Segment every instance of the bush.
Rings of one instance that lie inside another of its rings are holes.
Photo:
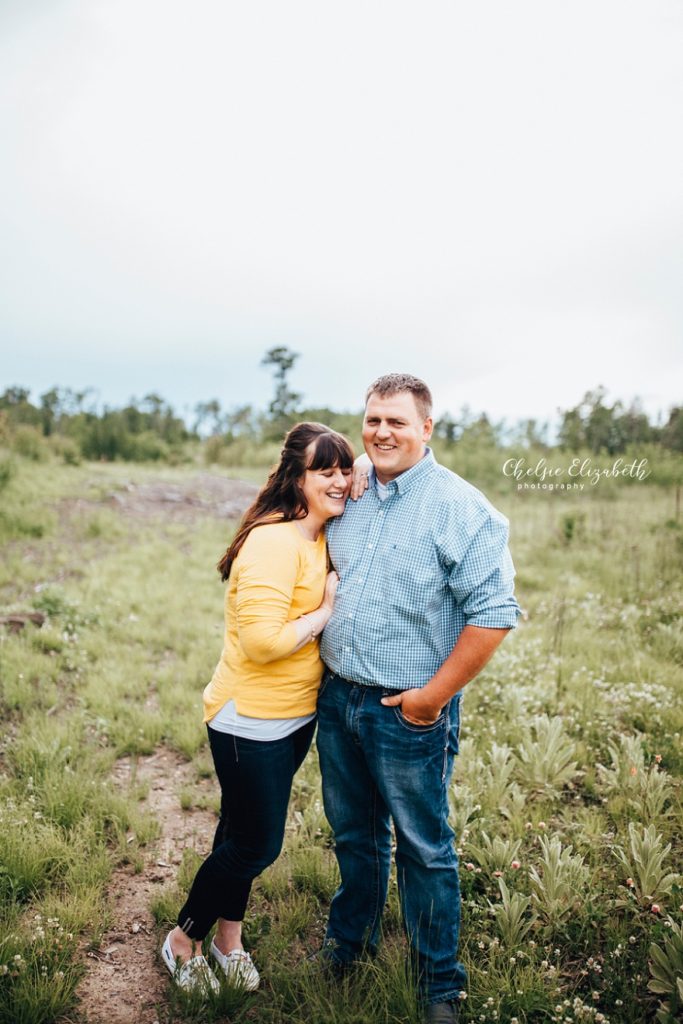
[[[151,431],[145,431],[136,435],[129,435],[126,439],[125,453],[123,457],[135,461],[159,461],[168,459],[169,447],[163,440]]]
[[[49,441],[49,445],[52,450],[66,465],[79,465],[81,462],[81,451],[79,445],[71,438],[61,435],[55,434],[50,436]]]
[[[223,438],[217,434],[208,438],[204,444],[203,449],[203,456],[204,460],[207,465],[215,465],[221,461],[221,457],[225,447],[225,442]]]
[[[271,442],[261,443],[249,438],[239,438],[227,442],[224,437],[214,436],[204,441],[203,454],[204,459],[207,464],[217,464],[228,467],[271,467],[277,462],[281,447],[281,443]]]
[[[12,446],[15,452],[20,455],[38,462],[45,460],[46,454],[46,447],[42,435],[38,429],[34,427],[26,425],[21,425],[15,431],[12,440]]]

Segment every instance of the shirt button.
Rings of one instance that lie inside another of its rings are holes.
[[[349,652],[351,649],[351,647],[347,646],[343,649],[347,652]]]
[[[349,613],[348,616],[349,619],[352,619],[353,617],[353,613]]]
[[[372,543],[368,543],[368,547],[370,550],[373,546],[373,544]]]

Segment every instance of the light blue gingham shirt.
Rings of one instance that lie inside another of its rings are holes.
[[[508,522],[475,487],[436,462],[429,447],[423,459],[388,484],[389,495],[383,502],[378,498],[374,470],[370,471],[369,489],[359,501],[348,500],[343,516],[327,521],[327,538],[331,559],[340,576],[333,614],[323,633],[321,652],[323,660],[334,673],[355,682],[398,690],[425,685],[449,655],[465,624],[491,628],[513,628],[520,610],[513,594],[514,569],[508,547]]]

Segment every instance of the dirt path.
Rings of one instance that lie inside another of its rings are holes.
[[[202,852],[209,851],[216,821],[213,813],[198,810],[182,811],[178,795],[181,787],[195,777],[192,766],[170,750],[161,750],[151,756],[138,759],[135,767],[136,779],[150,784],[145,806],[158,818],[162,836],[145,850],[144,869],[136,874],[128,865],[114,872],[108,888],[113,912],[113,924],[103,937],[99,949],[88,953],[88,971],[78,990],[80,1003],[78,1020],[84,1024],[158,1024],[157,1008],[164,1003],[170,979],[159,958],[157,930],[149,906],[155,891],[174,880],[185,848],[193,847]],[[115,782],[125,788],[131,782],[133,763],[129,757],[117,762],[114,774]]]
[[[217,785],[210,781],[198,783],[193,766],[171,751],[163,749],[151,756],[137,759],[125,758],[116,763],[112,782],[125,790],[132,780],[133,769],[137,780],[150,784],[145,807],[155,815],[161,827],[161,838],[144,850],[144,868],[138,874],[128,865],[114,872],[107,889],[114,923],[102,938],[99,949],[87,952],[87,973],[78,989],[79,1004],[75,1015],[68,1018],[81,1024],[158,1024],[157,1010],[165,1006],[170,978],[159,957],[159,935],[149,908],[156,891],[175,880],[184,848],[191,847],[203,854],[209,852],[216,822],[212,812],[180,809],[179,790],[187,784],[214,792]],[[114,507],[128,519],[141,520],[161,517],[166,521],[190,523],[201,517],[214,516],[225,520],[240,517],[257,493],[257,484],[206,473],[195,473],[190,478],[117,482],[103,498],[62,499],[61,512],[69,515],[89,512],[100,507]]]

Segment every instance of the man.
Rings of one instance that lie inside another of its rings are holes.
[[[391,819],[395,828],[397,875],[402,912],[430,1024],[454,1024],[466,983],[465,967],[457,960],[460,907],[457,857],[448,820],[448,789],[458,742],[461,689],[481,670],[516,620],[519,609],[513,595],[514,570],[507,545],[507,522],[475,488],[436,462],[426,443],[432,435],[431,395],[426,383],[410,375],[392,374],[380,378],[368,389],[363,427],[364,447],[372,463],[367,493],[327,527],[329,551],[340,580],[332,617],[323,634],[322,654],[327,667],[319,699],[318,743],[325,810],[334,832],[341,884],[332,901],[323,956],[340,971],[377,946],[390,869]]]

